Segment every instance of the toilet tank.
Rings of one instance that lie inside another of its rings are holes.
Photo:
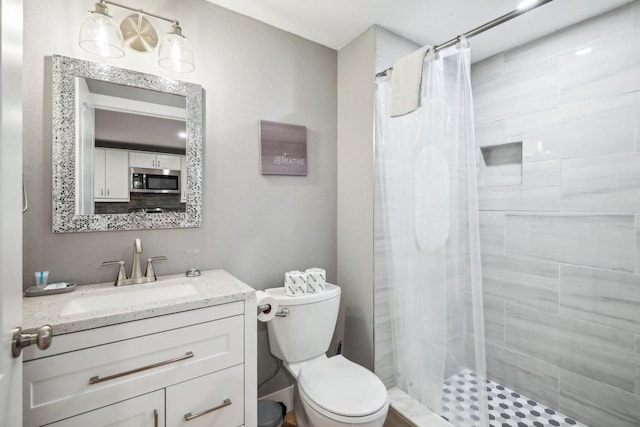
[[[268,289],[265,292],[274,298],[278,305],[278,312],[286,308],[290,311],[286,317],[276,317],[267,323],[270,351],[276,357],[286,362],[292,363],[309,359],[322,355],[328,350],[336,324],[339,307],[341,290],[337,285],[328,284],[323,292],[305,294],[298,296],[286,296],[284,287]]]

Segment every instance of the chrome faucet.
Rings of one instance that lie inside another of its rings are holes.
[[[131,271],[130,279],[134,280],[143,277],[140,266],[139,255],[143,252],[143,248],[142,244],[141,239],[135,237],[133,248],[133,257]]]
[[[157,280],[153,267],[153,262],[160,260],[167,260],[166,256],[160,256],[149,258],[147,261],[147,266],[144,277],[142,274],[140,264],[140,255],[143,251],[141,239],[137,238],[134,240],[133,253],[133,257],[130,277],[127,277],[125,267],[125,262],[121,260],[117,261],[107,261],[102,263],[102,266],[114,265],[118,265],[119,269],[117,277],[114,282],[114,286],[137,284],[152,282]]]

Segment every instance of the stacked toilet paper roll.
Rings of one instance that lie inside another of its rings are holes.
[[[305,272],[307,276],[307,293],[314,293],[321,292],[325,290],[326,280],[326,271],[321,268],[308,268]]]
[[[256,291],[256,296],[258,309],[258,313],[257,317],[259,321],[263,322],[267,322],[273,319],[275,315],[278,310],[278,305],[273,297],[266,293],[261,290]]]
[[[285,288],[285,294],[289,296],[295,296],[304,295],[307,291],[307,273],[300,271],[290,271],[285,274],[284,286]]]

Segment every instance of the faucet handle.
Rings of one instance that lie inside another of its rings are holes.
[[[127,277],[125,269],[125,262],[121,260],[117,261],[106,261],[102,263],[102,266],[115,265],[119,265],[119,269],[117,277],[114,283],[114,286],[117,286],[122,282],[127,279]]]
[[[147,265],[145,275],[145,277],[153,277],[154,281],[157,280],[155,272],[153,268],[153,263],[154,261],[167,260],[167,256],[156,256],[158,257],[153,257],[148,259],[147,261]]]

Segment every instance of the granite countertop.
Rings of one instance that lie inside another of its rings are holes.
[[[23,328],[25,333],[33,333],[44,324],[52,325],[54,335],[58,335],[162,315],[255,298],[255,290],[225,271],[219,269],[205,271],[198,277],[190,278],[180,274],[158,277],[158,281],[144,284],[114,287],[112,282],[78,286],[74,292],[44,296],[23,298]],[[108,308],[100,307],[100,303],[108,299],[114,302]],[[97,308],[86,311],[88,307],[98,302]],[[77,309],[83,303],[85,308]]]

